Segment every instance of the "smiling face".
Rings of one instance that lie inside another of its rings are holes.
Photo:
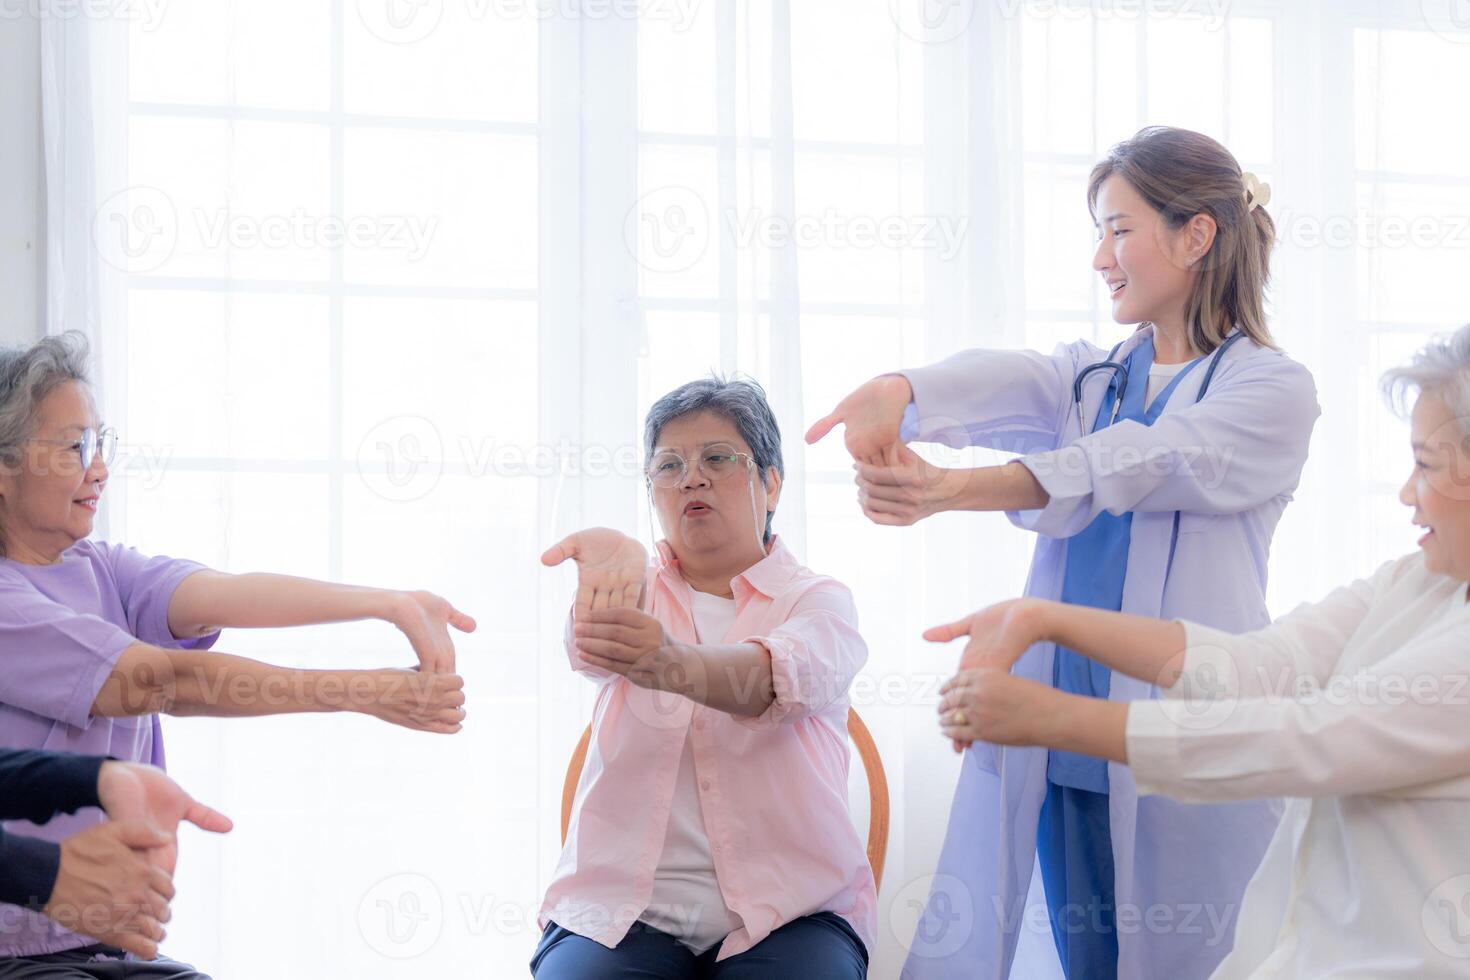
[[[60,553],[91,533],[100,499],[109,474],[100,452],[83,471],[78,444],[86,428],[103,429],[94,400],[87,386],[71,380],[53,389],[40,403],[32,439],[18,449],[19,459],[0,470],[0,527],[8,557],[22,561],[55,560]]]
[[[1470,454],[1467,450],[1467,439],[1452,411],[1439,397],[1427,392],[1418,397],[1411,416],[1411,438],[1414,454],[1414,468],[1400,492],[1400,501],[1413,508],[1413,523],[1427,530],[1418,542],[1425,555],[1426,569],[1462,580],[1470,580]]]
[[[652,488],[653,501],[666,539],[682,562],[692,558],[704,564],[745,563],[745,568],[764,555],[765,514],[776,510],[781,480],[772,467],[763,486],[755,469],[742,458],[725,478],[713,480],[696,465],[711,446],[726,445],[749,457],[752,451],[734,423],[718,412],[700,411],[672,419],[659,433],[654,453],[674,452],[689,462],[682,480],[676,486]]]
[[[1098,237],[1093,266],[1102,276],[1111,294],[1113,319],[1120,324],[1175,322],[1182,325],[1185,309],[1197,275],[1191,267],[1209,248],[1214,236],[1214,221],[1206,215],[1197,215],[1179,229],[1170,228],[1160,212],[1151,207],[1128,181],[1114,173],[1101,184],[1094,207]]]

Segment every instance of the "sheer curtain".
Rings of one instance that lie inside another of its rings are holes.
[[[1463,269],[1470,236],[1467,137],[1440,110],[1470,82],[1465,30],[1452,3],[1238,0],[1231,4],[893,0],[647,0],[636,6],[572,0],[319,0],[149,4],[138,1],[105,18],[49,16],[43,26],[50,329],[86,329],[100,354],[104,406],[126,443],[103,514],[108,537],[234,571],[261,569],[439,591],[478,617],[481,629],[459,644],[472,718],[462,736],[436,740],[345,717],[165,724],[174,775],[239,822],[229,839],[187,839],[170,951],[224,976],[520,976],[535,940],[534,914],[555,858],[563,766],[590,712],[590,687],[566,671],[559,640],[573,574],[540,570],[535,557],[559,534],[598,523],[652,536],[639,475],[639,421],[658,394],[711,370],[747,373],[766,385],[786,436],[787,485],[775,527],[810,566],[854,588],[872,657],[853,694],[883,753],[894,804],[873,977],[895,977],[939,850],[956,763],[933,730],[934,692],[957,656],[916,640],[921,628],[1020,591],[1032,542],[997,515],[944,515],[907,530],[876,528],[861,518],[838,438],[805,448],[799,436],[847,390],[874,374],[975,345],[1041,347],[1079,336],[1119,339],[1090,264],[1093,232],[1083,198],[1087,170],[1107,146],[1150,122],[1188,126],[1218,137],[1275,188],[1271,207],[1282,229],[1272,304],[1279,341],[1315,371],[1323,408],[1306,481],[1277,538],[1270,598],[1277,613],[1412,546],[1392,492],[1407,453],[1371,382],[1430,333],[1465,320]],[[381,623],[224,637],[223,650],[301,665],[403,665],[407,646]]]

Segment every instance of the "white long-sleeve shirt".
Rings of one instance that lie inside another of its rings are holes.
[[[1132,703],[1126,724],[1129,759],[1140,793],[1164,794],[1186,802],[1213,802],[1270,796],[1289,797],[1286,813],[1242,899],[1232,949],[1211,980],[1470,977],[1470,610],[1465,582],[1428,572],[1416,552],[1260,630],[1236,636],[1185,622],[1188,647],[1181,679],[1159,700]],[[1213,910],[1216,918],[1238,910]]]

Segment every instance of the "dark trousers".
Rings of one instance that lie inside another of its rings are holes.
[[[717,963],[718,945],[698,956],[670,935],[636,922],[614,950],[549,922],[531,962],[531,971],[536,980],[778,980],[789,977],[804,980],[865,980],[869,956],[862,942],[845,920],[833,913],[825,912],[797,919],[777,929],[750,950]]]
[[[188,965],[161,957],[153,961],[144,961],[132,958],[123,950],[103,945],[94,945],[64,952],[32,957],[0,958],[0,980],[211,980],[208,976]]]

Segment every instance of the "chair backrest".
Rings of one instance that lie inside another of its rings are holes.
[[[881,888],[889,831],[889,794],[885,770],[874,739],[855,709],[850,709],[848,717],[848,732],[865,769],[870,796],[869,823],[866,851],[877,886]],[[562,799],[561,822],[561,841],[565,843],[569,828],[576,793],[590,744],[592,729],[590,724],[584,731],[571,757],[565,779]]]

